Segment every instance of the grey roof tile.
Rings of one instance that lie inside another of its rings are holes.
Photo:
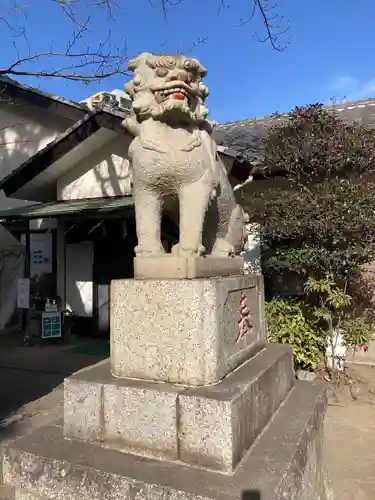
[[[259,118],[223,123],[218,124],[215,129],[214,137],[218,143],[225,147],[236,150],[244,155],[251,161],[255,159],[259,159],[262,155],[264,142],[268,129],[272,126],[282,122],[287,115],[281,114]],[[343,120],[347,125],[356,122],[368,128],[375,128],[375,98],[370,99],[348,102],[326,106],[327,109],[337,113],[337,116]]]
[[[84,104],[75,102],[71,100],[58,96],[52,94],[41,90],[37,88],[24,84],[5,75],[0,75],[0,83],[9,84],[17,87],[22,88],[31,92],[48,98],[60,102],[62,102],[71,106],[80,109],[85,110],[88,108]]]

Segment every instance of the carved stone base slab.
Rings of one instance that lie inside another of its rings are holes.
[[[134,277],[140,279],[189,279],[211,277],[221,276],[240,275],[244,274],[244,261],[243,257],[224,258],[218,257],[198,257],[190,258],[178,257],[170,255],[159,257],[136,257],[134,260]]]
[[[234,474],[224,474],[190,466],[178,461],[170,462],[142,457],[104,448],[100,445],[63,438],[63,430],[60,425],[41,428],[32,433],[10,443],[3,453],[3,465],[0,469],[0,481],[15,488],[15,500],[172,500],[242,500],[246,499],[277,500],[327,500],[331,497],[326,487],[326,476],[323,466],[323,421],[326,405],[325,387],[313,383],[297,381],[296,385],[252,448],[238,465]],[[248,416],[250,423],[253,418],[251,412]]]
[[[171,461],[178,461],[231,474],[244,455],[271,419],[294,385],[293,361],[290,346],[268,345],[218,384],[206,387],[190,388],[165,383],[113,378],[108,361],[78,372],[64,381],[64,437],[96,442],[102,446],[128,453]]]
[[[235,276],[212,278],[172,280],[147,280],[135,279],[113,280],[111,284],[111,365],[113,375],[120,378],[134,378],[196,386],[216,383],[247,359],[256,342],[265,338],[263,296],[263,282],[261,276]]]

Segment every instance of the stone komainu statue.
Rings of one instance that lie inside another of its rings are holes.
[[[197,60],[180,55],[157,55],[143,53],[129,63],[129,69],[134,72],[132,79],[124,85],[132,100],[132,113],[124,122],[124,126],[134,138],[129,149],[133,173],[133,192],[135,207],[138,242],[136,256],[156,256],[165,253],[160,238],[160,228],[163,209],[173,200],[178,200],[180,240],[171,250],[174,255],[192,257],[201,255],[226,257],[238,254],[243,249],[245,233],[245,214],[237,203],[224,164],[218,159],[215,143],[211,137],[212,125],[207,119],[208,111],[204,104],[209,91],[202,81],[207,72]]]

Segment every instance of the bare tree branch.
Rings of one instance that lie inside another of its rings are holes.
[[[72,30],[66,41],[60,40],[51,43],[49,50],[37,50],[33,49],[27,34],[27,7],[21,3],[27,0],[6,0],[7,7],[0,16],[0,21],[8,31],[12,39],[15,52],[15,60],[6,67],[0,67],[0,75],[57,78],[86,83],[96,82],[117,74],[126,74],[127,54],[125,40],[122,47],[111,42],[111,32],[108,28],[107,37],[95,46],[85,44],[86,37],[90,35],[92,40],[94,24],[94,11],[98,9],[107,16],[109,22],[116,19],[117,10],[122,8],[125,0],[49,0],[51,4],[55,4],[58,12],[67,17],[71,24]],[[259,17],[266,33],[262,37],[255,35],[258,41],[269,42],[273,48],[280,51],[287,45],[282,43],[282,37],[288,30],[283,18],[277,13],[277,4],[269,3],[274,0],[248,0],[250,9],[250,15],[240,20],[240,26],[248,25],[254,18]],[[160,11],[166,19],[172,8],[188,0],[148,0],[149,4]],[[217,0],[217,12],[221,15],[225,9],[230,7],[225,0]],[[207,41],[207,36],[202,36],[188,48],[186,52],[191,52],[199,45]]]
[[[289,29],[288,23],[286,23],[284,18],[278,14],[278,3],[269,4],[270,0],[248,0],[250,8],[250,15],[240,20],[239,26],[242,27],[250,23],[258,14],[265,30],[265,34],[262,38],[255,34],[255,38],[260,42],[269,42],[274,49],[281,52],[288,44],[282,42],[282,37],[286,34]],[[169,7],[178,5],[184,1],[182,0],[159,0],[159,8],[161,8],[164,15],[166,17],[168,13]],[[226,3],[226,0],[218,0],[218,5],[217,12],[219,16],[225,9],[230,8],[230,5]],[[155,4],[155,0],[148,0],[152,6],[157,7]]]
[[[45,77],[54,77],[77,81],[98,81],[101,79],[106,78],[115,74],[127,74],[123,68],[127,57],[109,52],[89,52],[71,52],[71,45],[66,53],[50,52],[37,53],[27,57],[20,58],[6,68],[0,69],[0,75],[34,76]],[[79,61],[66,66],[61,66],[57,69],[53,70],[30,70],[16,69],[26,63],[31,63],[39,60],[51,58],[55,60],[70,60],[79,59]],[[87,68],[94,68],[97,70],[91,73],[86,73],[78,71]]]
[[[269,4],[269,0],[251,0],[252,2],[251,12],[248,18],[240,20],[240,26],[242,27],[250,23],[255,18],[257,14],[260,15],[261,21],[264,27],[265,32],[265,36],[259,37],[256,33],[255,38],[261,42],[269,42],[274,49],[278,51],[284,50],[288,44],[282,42],[283,35],[286,34],[289,29],[289,25],[285,21],[283,17],[278,14],[278,4],[276,3]]]
[[[0,68],[0,75],[19,76],[30,76],[52,78],[58,78],[86,83],[96,82],[117,74],[126,74],[127,58],[125,41],[122,48],[111,43],[111,33],[109,29],[106,38],[95,46],[84,45],[86,36],[92,32],[92,26],[90,12],[94,9],[100,9],[106,12],[108,19],[114,19],[114,9],[121,8],[116,0],[51,0],[72,23],[72,31],[64,50],[56,50],[51,46],[51,50],[39,51],[32,51],[27,35],[27,22],[26,8],[17,2],[19,0],[11,0],[11,7],[0,15],[0,20],[8,29],[11,37],[15,39],[13,43],[16,55],[15,60],[7,67]],[[16,39],[21,38],[27,43],[28,49],[25,55],[25,50],[21,51],[20,46]],[[86,13],[81,18],[81,12]],[[79,5],[84,8],[78,10]],[[61,47],[61,41],[57,44]],[[50,45],[56,45],[52,41]],[[32,64],[35,68],[30,67]]]

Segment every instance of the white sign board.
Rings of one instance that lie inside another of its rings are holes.
[[[18,278],[17,287],[17,307],[20,308],[25,309],[29,309],[30,307],[30,282],[29,278]]]
[[[30,235],[30,276],[41,276],[44,274],[49,274],[53,272],[52,263],[53,248],[52,237],[52,233],[34,233]]]

